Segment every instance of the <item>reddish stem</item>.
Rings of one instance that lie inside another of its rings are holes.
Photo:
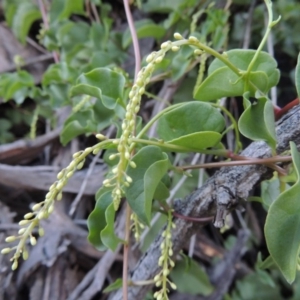
[[[281,109],[277,107],[274,108],[275,118],[276,122],[278,120],[292,108],[300,103],[298,98],[296,98]]]

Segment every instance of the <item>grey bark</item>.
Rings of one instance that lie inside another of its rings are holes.
[[[207,181],[203,186],[195,191],[184,199],[175,201],[174,207],[177,212],[183,215],[197,217],[215,216],[215,225],[221,227],[226,214],[240,203],[246,200],[250,192],[256,184],[262,180],[272,176],[272,171],[266,167],[261,165],[251,165],[247,166],[223,167],[210,178]],[[278,154],[290,149],[289,142],[292,141],[300,148],[300,108],[298,105],[277,122],[276,131],[278,144],[277,149]],[[146,253],[141,258],[130,274],[132,281],[148,280],[154,277],[159,270],[157,262],[160,256],[160,245],[162,241],[161,235],[159,234]],[[184,244],[199,228],[199,224],[185,221],[182,219],[175,219],[176,227],[172,234],[174,255],[178,254]],[[240,154],[247,157],[262,158],[271,157],[271,150],[266,143],[260,141],[252,143]],[[144,286],[130,287],[128,291],[128,299],[132,300],[137,299],[143,299],[145,295],[151,286]],[[110,296],[109,300],[122,300],[122,291],[120,290]]]

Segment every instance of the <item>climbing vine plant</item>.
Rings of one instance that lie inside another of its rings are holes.
[[[95,208],[88,218],[89,241],[100,250],[107,249],[116,250],[119,244],[127,244],[114,231],[115,216],[124,198],[131,209],[132,230],[137,241],[144,226],[150,226],[156,203],[165,209],[163,213],[167,215],[167,224],[162,233],[161,256],[157,263],[162,268],[152,281],[158,288],[154,295],[155,299],[168,299],[168,289],[176,289],[176,284],[168,278],[176,263],[172,249],[173,210],[165,200],[170,196],[167,181],[170,170],[183,173],[183,169],[174,167],[169,153],[200,153],[232,158],[241,150],[240,133],[249,139],[265,141],[276,156],[276,139],[273,106],[269,98],[270,89],[277,85],[280,76],[276,60],[262,49],[272,28],[279,22],[280,18],[274,20],[271,1],[265,0],[269,18],[265,34],[257,50],[235,49],[219,52],[225,41],[215,35],[209,27],[211,20],[217,16],[226,23],[228,16],[226,11],[216,10],[214,16],[210,7],[194,14],[189,37],[185,38],[179,33],[174,33],[174,39],[162,43],[159,50],[150,53],[145,60],[133,83],[125,72],[116,65],[125,59],[124,51],[132,41],[128,31],[123,36],[117,32],[110,33],[112,22],[107,16],[110,6],[97,1],[92,2],[101,6],[101,23],[94,21],[90,27],[84,22],[73,22],[68,18],[73,14],[84,15],[83,1],[65,2],[53,0],[49,13],[49,22],[45,20],[39,36],[40,42],[61,59],[49,67],[43,77],[41,87],[36,87],[30,74],[20,68],[16,73],[0,75],[0,92],[5,101],[13,99],[20,104],[29,96],[36,101],[37,110],[32,121],[32,136],[37,116],[46,107],[51,110],[66,105],[72,105],[73,111],[65,122],[61,135],[61,144],[66,144],[78,135],[95,133],[98,143],[74,154],[71,163],[57,175],[57,181],[52,184],[43,202],[35,204],[19,223],[21,228],[16,236],[7,237],[6,242],[16,244],[3,249],[1,254],[12,254],[12,270],[17,269],[19,258],[28,259],[27,240],[34,246],[37,240],[32,233],[36,226],[40,236],[45,235],[39,221],[47,218],[54,208],[55,202],[61,200],[64,187],[75,172],[83,167],[87,156],[105,150],[106,160],[110,168],[102,185],[97,192]],[[295,145],[291,142],[291,158],[294,163],[296,181],[291,188],[282,192],[269,208],[265,229],[266,238],[271,258],[289,283],[294,282],[298,263],[300,237],[297,226],[300,216],[298,206],[300,157]],[[188,73],[196,63],[200,62],[196,83],[193,88],[193,99],[172,104],[157,113],[148,123],[144,124],[139,116],[142,98],[147,92],[147,86],[152,83],[153,76],[167,69],[174,81]],[[24,1],[21,5],[15,1],[5,1],[7,24],[11,26],[20,40],[24,42],[31,24],[42,17],[40,8],[31,1]],[[243,99],[244,111],[237,122],[218,99],[238,96]],[[159,41],[165,34],[166,29],[148,20],[136,24],[138,37],[144,37],[155,31],[155,38]],[[222,142],[224,136],[231,129],[235,134],[235,147],[233,151],[226,149]],[[201,15],[207,13],[206,32],[196,31],[196,24]],[[115,139],[100,133],[113,123],[118,128]],[[148,138],[148,131],[156,125],[157,138]],[[296,86],[299,94],[300,85],[299,78],[300,70],[299,64],[296,69]],[[224,27],[222,23],[214,27],[215,33]],[[232,121],[226,128],[224,115]],[[90,38],[88,44],[83,46],[86,36]],[[211,34],[213,42],[206,40]],[[278,165],[270,165],[277,171]],[[285,245],[291,245],[288,250]],[[115,47],[118,43],[121,48]]]

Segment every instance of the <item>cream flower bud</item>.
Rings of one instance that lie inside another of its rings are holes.
[[[64,186],[65,185],[63,181],[60,181],[57,185],[57,190],[62,190],[62,189]],[[46,198],[47,200],[47,197]]]
[[[117,155],[118,154],[112,154],[109,156],[109,160],[113,160],[116,159]]]
[[[135,162],[131,161],[130,160],[129,164],[132,168],[136,168],[136,166]]]
[[[155,283],[156,282],[160,279],[160,275],[158,273],[154,278]]]
[[[37,216],[38,219],[40,220],[45,218],[46,216],[45,212],[41,211]]]
[[[178,40],[182,40],[183,38],[183,36],[179,33],[174,33],[174,38]]]
[[[168,47],[168,42],[165,42],[161,44],[161,49],[164,49]]]
[[[172,289],[175,290],[177,289],[177,287],[175,283],[171,282],[169,282]]]
[[[161,286],[162,282],[160,279],[159,282],[158,280],[155,284],[157,288],[158,287]]]
[[[93,148],[92,147],[88,147],[83,151],[86,153],[90,153],[91,152]]]
[[[95,155],[99,153],[101,149],[99,148],[95,148],[97,149],[94,149],[92,153]]]
[[[102,134],[96,134],[96,138],[100,140],[104,140],[108,138]]]
[[[138,92],[139,96],[140,95],[144,94],[145,90],[145,88],[143,87],[141,87]]]
[[[40,207],[44,204],[42,203],[38,203],[34,205],[33,204],[32,210],[35,211],[39,209],[40,209]]]
[[[34,215],[34,213],[30,213],[32,212],[28,213],[24,215],[24,219],[31,219]]]
[[[158,64],[162,62],[163,58],[164,57],[160,56],[155,59],[155,63],[156,63]]]
[[[46,199],[50,199],[52,195],[52,192],[48,192],[45,196]],[[60,183],[56,186],[58,187]]]
[[[168,269],[164,269],[163,271],[163,275],[166,276],[168,276],[170,272]]]
[[[40,237],[44,236],[44,230],[41,226],[40,228],[39,226],[38,233]]]
[[[136,80],[136,84],[140,86],[144,85],[143,84],[143,78],[139,78]]]
[[[126,181],[130,183],[132,183],[132,178],[130,176],[126,176]]]
[[[152,53],[148,55],[146,59],[147,64],[148,63],[152,62],[152,61],[154,57],[153,53]]]
[[[160,293],[157,297],[157,300],[162,300],[163,299],[163,295],[161,294]]]
[[[63,178],[64,174],[64,172],[62,171],[58,173],[57,176],[58,181],[59,180]]]
[[[109,179],[105,179],[103,182],[103,185],[106,185],[110,183],[110,180]]]
[[[69,171],[71,172],[68,172],[66,176],[68,179],[72,177],[74,173],[74,171]]]
[[[17,239],[16,238],[15,236],[10,236],[6,238],[5,241],[6,242],[8,243],[13,242]]]
[[[160,266],[162,266],[164,259],[164,258],[162,255],[159,259],[158,264]]]
[[[84,160],[77,165],[77,170],[83,169],[82,168],[85,162],[85,160]]]
[[[170,49],[174,52],[175,52],[179,51],[180,47],[176,46],[174,46]]]
[[[82,151],[80,151],[75,153],[71,156],[75,159],[78,158],[82,153]]]
[[[26,228],[22,228],[20,229],[19,229],[18,233],[19,235],[23,235],[26,230]]]
[[[132,98],[134,95],[135,94],[134,91],[131,90],[129,94],[129,98]]]
[[[22,226],[26,225],[31,221],[27,220],[21,220],[19,223],[20,226]]]
[[[10,253],[12,250],[11,248],[4,248],[1,250],[1,254],[4,254],[2,255]]]
[[[32,246],[36,245],[36,241],[37,242],[35,237],[33,236],[30,237],[30,242]]]
[[[11,268],[13,271],[17,269],[18,265],[18,261],[16,260],[14,260],[14,261]]]
[[[54,209],[54,205],[51,205],[48,209],[48,213],[51,214],[52,213]]]
[[[188,40],[191,42],[198,42],[198,39],[196,37],[192,36],[190,36]]]
[[[29,256],[29,254],[27,250],[25,248],[22,253],[22,256],[23,260],[27,260]]]
[[[63,195],[62,192],[59,192],[56,197],[56,200],[59,201],[61,200]]]

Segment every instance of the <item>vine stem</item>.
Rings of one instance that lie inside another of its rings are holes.
[[[124,244],[123,255],[123,283],[122,287],[123,297],[124,300],[128,300],[128,261],[130,241],[130,220],[131,210],[129,205],[126,201],[126,214],[125,235],[125,239],[126,243]],[[135,68],[134,81],[136,81],[139,72],[141,68],[141,58],[139,44],[137,35],[134,24],[133,18],[131,13],[129,0],[123,0],[126,17],[130,31],[132,39],[134,51],[135,61]],[[134,151],[133,150],[131,154],[132,156]]]
[[[126,17],[130,31],[130,32],[132,39],[134,51],[135,61],[135,80],[136,80],[138,72],[140,71],[141,67],[141,58],[139,45],[137,35],[134,24],[133,18],[131,13],[130,8],[129,0],[123,0],[124,7],[126,15]]]
[[[49,23],[48,21],[46,8],[43,0],[38,0],[39,7],[42,15],[43,23],[45,27],[46,30],[50,29],[49,28]],[[53,51],[52,53],[55,63],[59,63],[59,56],[57,52]]]
[[[185,166],[177,167],[176,168],[181,170],[184,171],[192,169],[207,168],[214,168],[225,167],[243,165],[259,164],[263,164],[268,165],[270,168],[272,163],[273,164],[277,162],[291,162],[293,157],[289,156],[276,156],[268,158],[261,159],[259,158],[253,158],[239,157],[237,156],[238,161],[217,162],[213,163],[209,163],[194,165],[189,165]]]

